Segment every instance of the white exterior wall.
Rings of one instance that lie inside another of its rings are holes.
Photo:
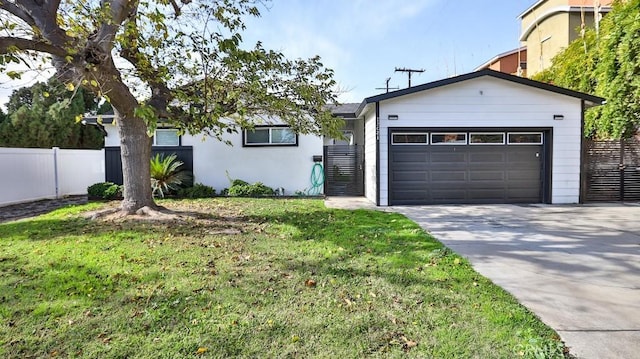
[[[193,146],[193,168],[194,182],[202,183],[214,188],[219,192],[230,185],[226,170],[232,179],[241,179],[250,183],[261,182],[272,188],[284,188],[286,195],[293,195],[298,191],[304,191],[311,187],[311,173],[314,164],[312,160],[312,155],[323,155],[323,138],[315,135],[298,135],[298,146],[264,146],[242,147],[242,133],[227,134],[222,138],[231,142],[233,146],[228,145],[221,141],[202,135],[182,135],[182,146]],[[111,125],[104,125],[108,135],[105,139],[105,146],[121,146],[116,127]]]
[[[364,182],[365,188],[365,197],[374,203],[376,202],[377,182],[377,172],[376,167],[377,163],[376,142],[376,124],[375,103],[370,111],[369,109],[365,114],[364,130],[365,144],[364,150],[365,154]]]
[[[310,175],[314,164],[312,160],[312,155],[323,155],[323,140],[320,136],[306,135],[299,135],[297,147],[292,146],[282,147],[274,146],[252,147],[242,147],[242,133],[225,135],[224,139],[232,141],[233,147],[212,138],[204,138],[200,135],[193,136],[185,135],[182,139],[182,144],[186,146],[193,146],[193,165],[195,181],[214,187],[218,191],[230,186],[226,171],[232,179],[241,179],[251,183],[260,182],[272,188],[285,188],[285,195],[294,195],[296,191],[303,191],[311,187]]]
[[[0,168],[4,168],[0,183],[0,205],[4,205],[87,193],[87,187],[98,182],[103,182],[105,178],[104,167],[104,150],[80,150],[46,149],[0,148]]]
[[[105,141],[104,146],[107,147],[119,147],[120,145],[120,140],[119,135],[117,129],[115,125],[107,124],[105,124],[104,127],[107,134],[105,137]]]
[[[388,127],[441,127],[445,128],[462,127],[489,127],[502,128],[525,127],[553,128],[551,203],[577,203],[579,199],[580,180],[581,100],[579,99],[495,78],[485,76],[461,82],[387,100],[380,102],[380,205],[388,205]],[[554,113],[564,115],[564,120],[553,120]],[[399,119],[391,121],[387,120],[389,114],[398,115]],[[367,143],[372,140],[367,137]]]

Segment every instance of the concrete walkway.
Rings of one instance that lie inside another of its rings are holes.
[[[477,271],[508,291],[559,333],[573,354],[581,358],[640,358],[640,220],[640,206],[619,204],[591,206],[529,206],[493,205],[390,207],[414,220],[450,248],[469,259]]]
[[[83,204],[88,202],[86,194],[79,196],[71,196],[59,199],[49,199],[17,204],[0,207],[0,223],[10,221],[37,216],[54,210],[61,207],[74,204]]]

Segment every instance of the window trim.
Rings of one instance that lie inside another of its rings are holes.
[[[468,136],[468,144],[474,146],[489,146],[494,145],[492,146],[505,145],[506,143],[506,134],[503,132],[469,132]],[[473,135],[502,135],[502,142],[500,143],[473,143],[471,139]]]
[[[543,145],[544,143],[544,136],[542,132],[507,132],[507,145]],[[509,138],[511,134],[518,135],[539,135],[540,137],[540,141],[538,142],[526,142],[522,143],[516,142],[511,142]]]
[[[258,126],[254,126],[253,130],[260,130],[269,129],[269,143],[247,143],[247,131],[251,131],[253,129],[244,129],[242,132],[242,146],[245,147],[295,147],[299,146],[299,135],[294,132],[295,138],[295,143],[272,143],[272,129],[291,129],[291,126],[285,125],[262,125]]]
[[[438,146],[444,145],[445,146],[457,145],[459,146],[464,145],[468,145],[468,132],[431,132],[430,135],[429,141],[431,145]],[[452,135],[450,134],[463,135],[465,139],[464,142],[434,142],[433,140],[433,136],[436,135]]]
[[[169,127],[160,127],[155,130],[152,137],[152,146],[157,147],[181,147],[182,145],[182,135],[179,134],[179,130],[177,128]],[[157,132],[159,131],[175,131],[176,134],[178,138],[178,143],[179,144],[175,145],[157,144],[157,137],[158,139]]]
[[[392,145],[401,146],[420,146],[429,145],[430,141],[430,136],[429,132],[392,132],[391,137],[391,143]],[[423,143],[416,142],[414,143],[394,142],[394,138],[395,135],[424,135],[426,141]]]

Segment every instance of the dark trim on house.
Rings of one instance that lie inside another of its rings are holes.
[[[376,118],[375,119],[376,123],[375,123],[376,153],[376,206],[380,206],[380,163],[381,165],[380,156],[380,109],[379,102],[375,102],[375,114]]]
[[[295,133],[296,139],[294,144],[246,144],[246,131],[251,129],[244,129],[241,131],[242,139],[242,147],[250,148],[257,147],[255,148],[264,147],[299,147],[299,137],[298,133]],[[291,128],[291,126],[282,124],[275,125],[262,125],[254,126],[255,129],[266,128]]]
[[[584,204],[586,199],[586,194],[588,185],[587,180],[586,173],[587,169],[587,165],[584,158],[586,148],[584,131],[585,129],[585,104],[584,99],[581,103],[580,135],[580,179],[579,202],[580,204]]]
[[[604,104],[605,99],[603,98],[541,82],[536,81],[525,78],[488,69],[483,69],[478,71],[465,74],[416,86],[395,91],[370,97],[364,99],[358,109],[357,115],[360,115],[366,104],[373,103],[419,92],[461,82],[477,78],[484,76],[488,76],[552,92],[580,99],[592,103],[592,106]]]
[[[115,115],[111,114],[106,114],[104,115],[95,115],[83,117],[84,118],[80,121],[84,124],[89,125],[112,124],[113,124],[115,117]],[[102,118],[100,122],[99,123],[98,118]]]
[[[335,117],[343,118],[341,119],[348,120],[357,119],[356,113],[354,112],[352,113],[333,113],[331,114]]]
[[[109,146],[104,147],[105,165],[105,181],[119,184],[123,184],[121,154],[121,150],[120,146]],[[170,154],[176,154],[178,160],[183,162],[181,169],[193,172],[193,146],[151,146],[151,155],[152,157],[159,153]]]
[[[549,127],[390,127],[387,129],[389,138],[387,153],[391,153],[391,133],[400,131],[403,132],[433,132],[437,131],[482,132],[542,132],[543,138],[543,142],[542,146],[543,154],[542,170],[541,177],[543,181],[542,185],[541,202],[547,204],[552,204],[552,186],[553,132],[553,128]],[[390,170],[389,168],[387,179],[389,183],[388,189],[390,190]],[[509,146],[505,138],[505,144],[496,146]]]
[[[544,128],[543,131],[543,156],[544,154],[543,163],[543,180],[544,180],[542,188],[542,202],[546,204],[552,204],[552,198],[553,188],[552,184],[553,178],[553,128]]]

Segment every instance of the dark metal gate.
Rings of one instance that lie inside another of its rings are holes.
[[[324,146],[325,172],[325,186],[324,191],[326,195],[333,196],[364,196],[364,165],[363,146],[347,145]]]
[[[585,190],[584,200],[588,202],[597,201],[640,201],[640,141],[633,139],[615,140],[601,141],[585,140],[583,156],[584,186]]]

